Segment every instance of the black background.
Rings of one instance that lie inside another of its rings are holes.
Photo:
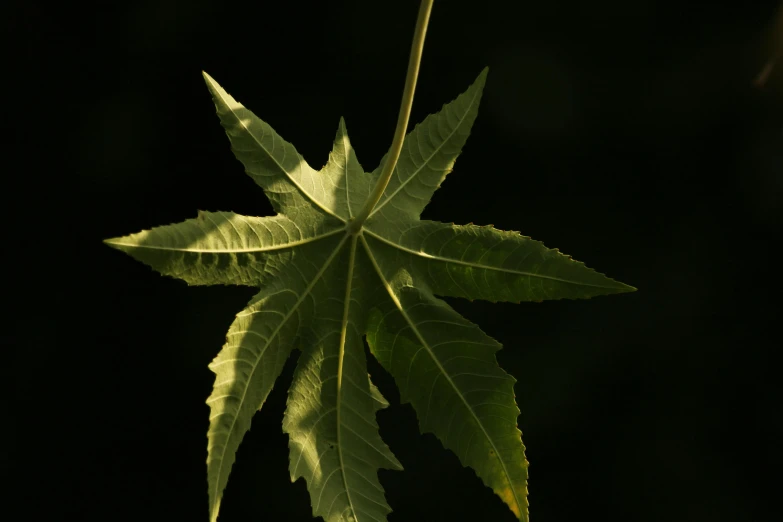
[[[779,341],[769,331],[780,312],[772,290],[779,276],[772,252],[779,239],[783,190],[783,71],[776,69],[762,90],[752,82],[771,52],[776,2],[691,3],[675,1],[437,2],[434,6],[411,121],[412,126],[466,89],[485,65],[491,67],[478,118],[454,170],[424,213],[426,218],[518,230],[640,290],[630,294],[573,302],[498,304],[449,300],[457,310],[505,345],[498,362],[518,380],[516,391],[530,471],[530,509],[533,520],[682,521],[773,520],[781,464],[780,371],[771,361]],[[214,378],[206,366],[222,346],[227,327],[254,291],[243,287],[193,287],[162,276],[102,244],[100,240],[194,217],[198,209],[268,216],[270,204],[232,155],[200,73],[205,70],[302,153],[314,168],[324,165],[341,115],[364,169],[372,171],[392,140],[418,2],[178,2],[167,0],[110,4],[89,11],[27,3],[13,20],[22,61],[39,48],[63,59],[51,65],[53,81],[35,84],[37,97],[66,94],[69,118],[54,130],[80,185],[76,245],[77,281],[32,294],[35,309],[17,322],[24,341],[14,355],[16,402],[6,432],[5,454],[20,492],[10,498],[31,510],[54,510],[62,520],[207,520],[206,465],[207,398]],[[392,406],[378,415],[382,435],[405,467],[405,472],[380,471],[394,521],[515,520],[504,504],[431,435],[420,436],[411,406],[401,404],[391,379],[373,360],[369,371]],[[243,442],[224,499],[220,521],[310,521],[310,503],[303,480],[290,484],[282,415],[293,359]]]

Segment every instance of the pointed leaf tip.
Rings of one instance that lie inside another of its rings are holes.
[[[488,67],[484,67],[478,76],[474,83],[474,84],[481,85],[483,90],[483,85],[485,84],[488,73],[489,67],[487,66]]]
[[[215,79],[210,76],[209,74],[202,70],[202,75],[211,95],[214,97],[217,96],[220,91],[224,89],[217,83]]]
[[[108,246],[114,248],[118,248],[118,245],[119,241],[123,238],[119,237],[113,237],[115,238],[111,238],[103,239],[102,242]]]
[[[338,123],[338,128],[336,134],[335,139],[339,139],[344,136],[347,138],[347,128],[344,117],[342,116],[341,116]]]
[[[611,286],[606,287],[611,290],[608,292],[614,294],[625,293],[629,293],[637,291],[637,288],[607,277],[608,281],[611,282]]]

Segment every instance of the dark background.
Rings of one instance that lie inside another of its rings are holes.
[[[449,300],[457,310],[505,345],[498,362],[518,379],[516,390],[530,470],[530,509],[533,520],[773,521],[781,466],[780,371],[771,360],[780,343],[769,331],[780,315],[774,296],[783,191],[783,67],[774,70],[762,89],[752,82],[773,52],[776,2],[691,3],[676,1],[438,2],[433,11],[411,121],[414,125],[465,90],[485,65],[491,67],[478,118],[456,167],[423,215],[427,218],[518,230],[640,290],[636,293],[576,302],[497,304]],[[67,119],[53,131],[80,186],[76,243],[67,246],[79,261],[73,288],[40,278],[50,289],[28,298],[36,308],[17,323],[25,341],[15,353],[14,387],[21,398],[11,410],[3,458],[19,490],[8,498],[32,511],[51,510],[58,520],[207,520],[206,434],[212,374],[206,367],[223,344],[228,325],[254,291],[243,287],[188,287],[104,246],[100,240],[194,217],[198,209],[268,216],[270,204],[232,155],[200,73],[203,69],[295,146],[315,169],[325,163],[341,115],[365,170],[372,170],[392,140],[418,2],[177,2],[168,0],[118,3],[90,10],[25,3],[13,16],[21,64],[39,48],[59,58],[48,69],[58,80],[29,87],[41,100],[64,94]],[[391,378],[371,361],[372,377],[393,405],[378,415],[381,433],[406,470],[380,473],[392,511],[389,521],[515,520],[504,504],[431,435],[420,436],[411,406],[401,406]],[[221,522],[256,520],[308,521],[312,510],[303,480],[290,484],[282,415],[292,360],[240,448],[223,504]]]

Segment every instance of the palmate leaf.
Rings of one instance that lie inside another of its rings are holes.
[[[374,414],[388,404],[368,376],[362,337],[367,339],[371,353],[394,377],[404,401],[413,404],[423,432],[431,432],[503,500],[520,520],[527,520],[527,470],[513,389],[514,379],[497,365],[495,353],[501,346],[436,296],[516,302],[589,297],[635,290],[520,234],[482,227],[419,220],[420,213],[453,165],[475,120],[487,69],[465,93],[417,126],[407,137],[392,178],[376,208],[358,232],[347,226],[364,205],[382,170],[363,172],[341,119],[327,165],[317,172],[273,129],[236,101],[208,75],[204,75],[235,155],[272,201],[276,217],[248,217],[226,212],[200,212],[197,218],[106,241],[163,274],[185,280],[188,284],[240,284],[259,287],[259,292],[231,324],[224,347],[210,366],[217,378],[208,401],[210,409],[207,470],[211,521],[216,520],[235,454],[255,412],[261,408],[292,350],[301,350],[289,395],[282,429],[289,435],[291,479],[305,478],[314,514],[328,521],[381,522],[390,511],[377,475],[378,468],[403,469],[380,437]]]

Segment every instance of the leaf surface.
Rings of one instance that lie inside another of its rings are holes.
[[[375,209],[359,231],[352,230],[351,221],[362,209],[379,176],[385,157],[372,173],[364,172],[350,143],[344,120],[340,120],[329,159],[320,171],[313,170],[290,144],[232,97],[208,75],[204,76],[233,150],[247,172],[266,193],[278,215],[254,218],[227,212],[200,212],[197,218],[105,241],[162,273],[194,285],[239,284],[259,287],[259,292],[235,318],[222,350],[210,366],[216,377],[213,391],[207,401],[210,411],[207,466],[210,519],[216,521],[236,452],[255,412],[261,408],[292,350],[300,350],[282,427],[289,437],[291,479],[305,478],[314,515],[331,522],[383,522],[391,511],[378,478],[378,469],[403,469],[380,436],[375,413],[388,405],[368,376],[363,337],[368,341],[370,352],[395,379],[403,401],[413,404],[422,432],[431,432],[505,502],[519,520],[527,520],[527,469],[513,389],[515,380],[497,365],[495,354],[502,346],[436,296],[505,301],[583,298],[635,290],[521,234],[484,227],[419,220],[421,212],[454,164],[475,120],[487,69],[464,94],[427,118],[408,135],[391,180]]]
[[[356,249],[357,239],[354,235],[347,243],[340,266],[348,268],[347,274],[337,273],[323,280],[320,292],[326,297],[317,305],[316,318],[305,342],[309,348],[300,357],[290,391],[283,429],[290,436],[291,464],[291,479],[306,478],[313,503],[313,515],[322,516],[327,522],[346,520],[382,520],[392,510],[386,503],[377,475],[378,468],[403,469],[380,437],[374,413],[383,406],[377,390],[371,391],[362,339],[365,321],[362,303],[366,301],[367,263],[359,260]]]

